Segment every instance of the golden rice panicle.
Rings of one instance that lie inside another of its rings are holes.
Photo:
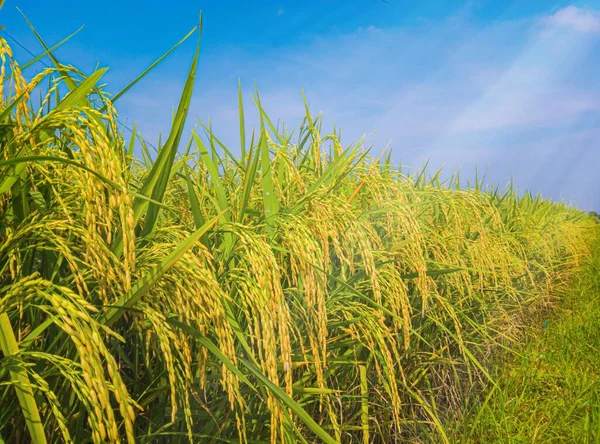
[[[69,280],[78,291],[78,294],[88,294],[89,290],[84,272],[78,262],[84,254],[78,242],[69,239],[69,233],[75,237],[85,236],[85,230],[78,226],[72,224],[67,220],[62,219],[64,209],[70,207],[66,202],[64,207],[56,213],[48,211],[45,215],[35,214],[27,219],[26,223],[21,224],[14,230],[7,230],[5,241],[0,247],[0,253],[8,256],[11,269],[11,279],[15,281],[25,276],[25,271],[22,266],[24,252],[18,247],[20,243],[27,241],[32,247],[41,248],[52,248],[64,261],[69,271]]]
[[[185,376],[182,372],[180,366],[177,365],[178,359],[177,353],[179,353],[177,336],[165,320],[165,316],[159,311],[148,306],[144,306],[144,316],[148,322],[150,327],[147,331],[150,339],[148,343],[152,348],[153,359],[160,359],[164,364],[169,386],[171,414],[170,422],[174,424],[179,407],[178,390],[187,390]],[[154,342],[157,344],[155,349]]]
[[[228,280],[236,289],[236,297],[239,301],[244,312],[252,338],[251,343],[254,347],[257,359],[263,372],[276,385],[280,384],[278,365],[283,367],[285,391],[291,396],[292,390],[290,319],[289,309],[281,285],[281,276],[275,256],[263,237],[248,230],[243,226],[233,225],[233,229],[238,238],[237,250],[235,254],[237,267],[229,272]],[[271,416],[271,441],[276,442],[283,426],[283,413],[275,397],[269,392],[267,403]]]
[[[392,324],[396,330],[402,332],[403,348],[405,351],[409,349],[411,341],[411,336],[410,332],[411,326],[411,317],[413,312],[409,297],[409,289],[396,267],[391,263],[381,267],[378,273],[379,280],[381,284],[382,297],[386,306],[389,306],[391,312],[395,315],[392,320]]]
[[[321,246],[314,237],[309,227],[301,216],[285,215],[278,220],[278,226],[282,247],[291,253],[284,256],[289,262],[289,269],[282,269],[282,273],[292,288],[297,288],[304,300],[306,308],[306,325],[308,338],[311,345],[317,379],[317,383],[320,388],[325,388],[323,373],[327,358],[327,340],[328,336],[327,325],[327,311],[325,301],[327,290],[327,281],[325,273],[319,269],[326,270],[326,264]],[[282,263],[287,262],[283,258]]]
[[[2,101],[3,109],[6,105],[5,100],[4,87],[6,75],[6,66],[7,58],[12,58],[12,50],[4,38],[0,37],[0,100]]]
[[[306,178],[294,163],[294,159],[298,156],[298,150],[297,146],[291,144],[288,139],[288,146],[276,144],[272,145],[275,152],[271,167],[273,172],[277,172],[273,176],[273,180],[280,205],[285,207],[295,205],[299,196],[302,196],[307,190]]]
[[[196,348],[194,339],[165,325],[164,316],[175,314],[180,321],[191,326],[204,336],[215,335],[221,351],[234,365],[237,361],[232,329],[227,320],[223,303],[228,298],[214,275],[215,271],[211,266],[212,258],[206,247],[199,246],[192,252],[187,252],[151,292],[144,303],[144,312],[153,314],[149,325],[144,327],[137,321],[138,328],[146,331],[146,348],[154,349],[152,353],[164,360],[169,379],[172,415],[182,406],[188,434],[193,432],[193,423],[189,393],[193,393],[195,376],[192,370],[193,361],[199,357],[197,372],[201,388],[206,389],[207,357],[205,347]],[[172,249],[187,236],[182,226],[179,230],[159,229],[153,233],[151,242],[141,249],[138,259],[138,272],[143,275],[153,268],[162,257],[164,251]],[[240,396],[239,381],[223,364],[221,370],[221,384],[228,397],[230,409],[235,410],[239,429],[243,432],[243,417],[238,414],[244,407],[244,399]]]
[[[55,393],[51,389],[48,383],[37,373],[31,369],[28,369],[28,374],[34,382],[37,390],[41,391],[48,402],[53,415],[64,442],[72,442],[73,440],[67,426],[67,421],[61,410],[61,406]]]
[[[378,212],[369,217],[369,222],[380,234],[381,240],[386,246],[386,253],[396,258],[396,266],[401,274],[417,273],[414,282],[421,298],[423,307],[427,307],[427,300],[429,292],[430,281],[427,277],[427,254],[425,237],[426,233],[421,225],[418,216],[422,210],[422,206],[418,205],[420,198],[411,187],[402,182],[398,182],[395,178],[381,174],[378,170],[370,169],[368,175],[361,179],[360,202],[363,211],[372,208],[386,208],[387,212]]]
[[[14,112],[14,120],[15,125],[13,129],[15,133],[21,132],[23,125],[29,125],[31,121],[30,111],[27,102],[30,96],[31,91],[37,86],[39,82],[48,72],[47,69],[35,77],[32,81],[28,83],[23,76],[18,62],[14,59],[12,51],[6,40],[0,37],[0,99],[2,102],[2,108],[8,106],[9,102],[20,99]],[[10,80],[8,94],[5,90],[7,79],[6,67],[7,63],[10,67]]]
[[[368,360],[374,364],[375,373],[383,393],[387,394],[387,399],[381,399],[390,404],[392,415],[392,420],[399,434],[402,429],[402,402],[397,382],[404,379],[401,363],[401,359],[397,351],[397,345],[392,332],[384,323],[379,312],[361,303],[355,301],[351,303],[342,303],[334,309],[345,320],[361,319],[357,322],[349,323],[347,327],[342,327],[342,330],[356,341],[356,345],[359,345],[367,349],[374,359]]]
[[[134,228],[132,201],[123,173],[122,158],[116,151],[104,128],[98,123],[100,119],[112,120],[112,116],[103,115],[92,109],[80,108],[78,110],[68,109],[48,114],[35,120],[30,131],[32,133],[44,131],[48,128],[56,129],[67,135],[79,161],[98,174],[117,184],[118,188],[114,188],[87,171],[77,168],[69,170],[69,174],[81,179],[77,183],[81,188],[81,195],[85,202],[83,206],[87,231],[83,241],[86,246],[86,260],[90,265],[96,279],[100,284],[99,296],[105,303],[131,287],[131,274],[135,265]],[[118,260],[108,249],[118,234],[123,238],[123,258],[119,267],[113,263]],[[40,154],[50,154],[56,149],[42,144],[31,147]]]
[[[0,301],[0,313],[23,304],[35,303],[54,316],[54,322],[68,337],[76,349],[82,378],[85,382],[85,388],[80,387],[79,390],[85,398],[84,402],[90,406],[88,421],[94,433],[95,442],[120,442],[119,426],[115,417],[110,394],[117,403],[126,429],[128,442],[134,442],[133,429],[134,416],[131,407],[132,401],[123,382],[113,359],[104,342],[100,338],[100,326],[90,315],[95,309],[79,296],[67,288],[56,286],[34,274],[14,283]],[[112,331],[102,327],[102,332],[115,336]],[[60,423],[64,419],[59,416],[56,420]],[[112,385],[107,381],[112,380]]]

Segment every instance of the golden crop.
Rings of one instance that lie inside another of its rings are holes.
[[[96,84],[103,70],[86,77],[70,66],[58,65],[26,81],[6,42],[0,39],[2,101],[0,115],[0,436],[6,440],[101,442],[234,440],[257,441],[393,442],[426,437],[445,442],[444,419],[473,388],[489,383],[485,360],[497,345],[515,338],[533,310],[551,303],[578,268],[597,232],[595,221],[577,209],[509,189],[462,188],[456,177],[443,184],[437,175],[405,175],[386,158],[374,159],[361,152],[361,142],[344,149],[336,135],[321,136],[319,117],[307,114],[296,136],[277,130],[259,107],[263,122],[248,146],[242,138],[241,155],[233,156],[208,129],[205,140],[194,133],[187,148],[179,145],[193,84],[194,63],[169,137],[153,160],[144,144],[128,142],[121,136],[111,100]]]

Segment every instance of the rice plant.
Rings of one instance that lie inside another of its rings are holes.
[[[516,353],[510,355],[500,354],[493,368],[496,387],[473,394],[468,414],[459,418],[453,430],[447,423],[448,432],[455,442],[468,443],[491,442],[560,442],[591,443],[600,441],[600,356],[597,345],[600,341],[600,300],[597,295],[600,291],[600,252],[597,244],[592,247],[592,255],[553,311],[541,311],[524,331],[524,338],[515,345]]]
[[[391,162],[390,153],[371,158],[361,142],[344,147],[336,133],[323,134],[320,116],[313,116],[307,106],[305,119],[294,135],[275,127],[255,94],[261,124],[247,140],[241,91],[239,97],[241,155],[235,156],[208,127],[183,138],[201,44],[199,40],[168,138],[154,155],[138,135],[123,137],[114,103],[149,70],[111,98],[99,85],[105,68],[87,75],[57,60],[36,32],[53,66],[28,79],[5,41],[0,38],[0,299],[0,438],[8,442],[156,442],[356,442],[449,441],[443,425],[448,412],[459,412],[467,392],[492,382],[485,365],[491,353],[518,335],[530,312],[553,302],[556,290],[567,285],[597,236],[597,224],[580,210],[527,194],[521,197],[514,189],[484,189],[479,181],[465,189],[456,175],[447,183],[425,171],[409,176]]]

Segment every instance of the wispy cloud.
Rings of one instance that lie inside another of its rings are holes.
[[[587,179],[591,166],[600,163],[600,98],[598,91],[600,39],[594,24],[600,14],[596,11],[569,7],[546,15],[491,23],[486,26],[470,22],[464,17],[452,17],[443,22],[411,28],[402,27],[384,28],[367,27],[348,33],[311,37],[293,48],[238,52],[233,61],[214,54],[200,61],[211,73],[209,78],[200,74],[199,92],[195,94],[191,110],[203,119],[209,115],[218,136],[232,147],[238,147],[236,82],[239,76],[250,92],[252,79],[257,82],[263,104],[274,121],[280,119],[292,127],[302,120],[303,107],[300,89],[305,88],[312,110],[324,112],[325,130],[334,124],[342,129],[342,142],[347,145],[367,133],[367,145],[374,145],[374,153],[392,140],[393,159],[417,166],[428,159],[431,165],[473,170],[475,166],[490,171],[489,179],[505,183],[513,174],[518,187],[540,190],[549,197],[565,197],[586,208],[600,208],[600,190]],[[155,85],[150,92],[156,101],[175,106],[178,99],[171,79],[163,79],[166,87]],[[164,133],[170,120],[170,107],[146,107],[147,110],[162,109],[160,119],[145,119],[150,123],[162,121]],[[259,122],[257,116],[248,110],[246,117],[248,127]],[[141,111],[132,92],[130,111]],[[547,29],[560,29],[560,32],[540,32],[540,22]],[[246,104],[250,108],[252,101],[246,93]],[[136,94],[149,94],[140,88]]]
[[[277,16],[281,16],[285,14],[285,10],[280,8],[280,9],[277,10],[276,13]]]
[[[550,26],[567,27],[579,32],[585,32],[600,33],[600,12],[595,10],[580,8],[572,5],[558,10],[555,13],[543,18],[543,22]]]

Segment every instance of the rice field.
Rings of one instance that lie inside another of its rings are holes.
[[[111,97],[100,85],[104,67],[87,75],[55,58],[39,36],[54,64],[31,77],[13,57],[8,43],[0,38],[0,385],[0,441],[10,442],[405,442],[449,442],[446,420],[462,413],[467,392],[494,383],[487,365],[494,353],[519,336],[533,312],[550,305],[576,274],[598,235],[596,220],[580,210],[509,188],[484,188],[480,181],[466,185],[457,174],[446,180],[425,170],[410,175],[392,162],[391,152],[372,157],[360,141],[345,147],[336,132],[323,132],[321,115],[313,116],[308,106],[302,125],[291,133],[274,125],[263,108],[257,91],[253,100],[262,122],[253,131],[245,127],[241,88],[239,96],[239,147],[226,147],[207,125],[199,125],[189,134],[184,133],[199,55],[199,28],[185,37],[198,36],[198,44],[169,134],[155,153],[139,136],[124,134],[117,120],[118,99],[148,72]]]

